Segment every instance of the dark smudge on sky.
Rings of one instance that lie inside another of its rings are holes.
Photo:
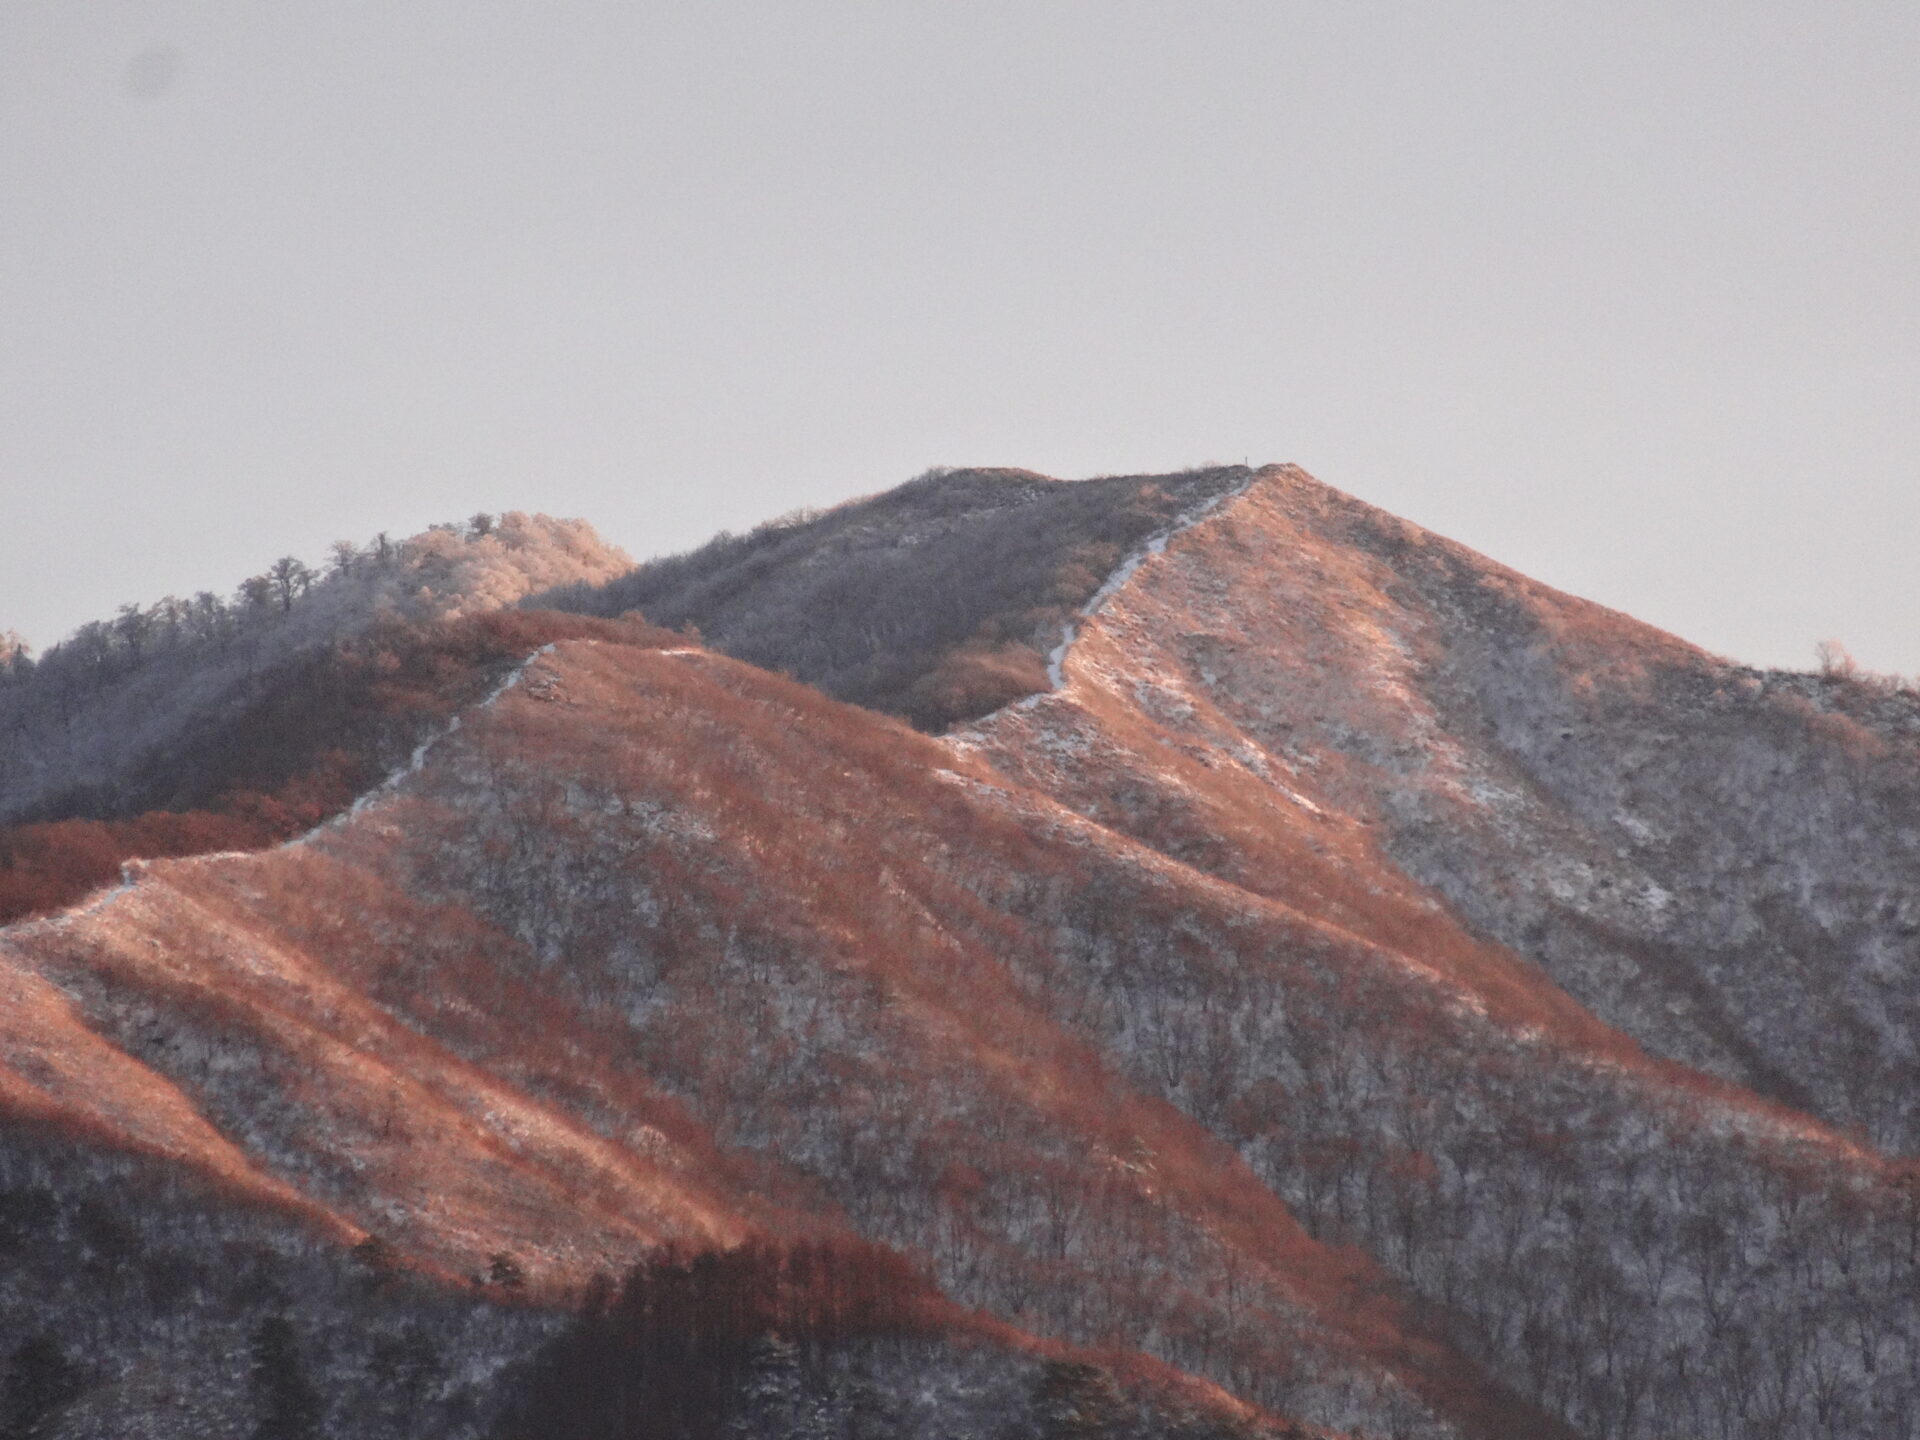
[[[154,45],[141,50],[129,62],[122,76],[122,87],[129,94],[144,100],[158,99],[174,86],[180,72],[181,58],[179,51],[170,45]]]

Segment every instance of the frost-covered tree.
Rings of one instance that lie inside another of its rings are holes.
[[[153,615],[138,605],[129,603],[120,606],[113,626],[114,634],[131,660],[136,663],[141,660],[154,634],[155,622]]]
[[[776,1336],[763,1336],[749,1343],[738,1387],[737,1407],[729,1431],[742,1440],[756,1440],[770,1436],[790,1437],[794,1440],[826,1440],[813,1412],[797,1345]]]
[[[273,602],[274,583],[270,576],[264,574],[250,577],[242,581],[236,592],[236,602],[245,616],[250,618],[265,613]]]
[[[1044,1440],[1097,1440],[1112,1433],[1124,1418],[1125,1404],[1109,1374],[1086,1362],[1046,1361],[1036,1382],[1033,1406]]]
[[[15,630],[0,631],[0,685],[11,683],[24,683],[34,667],[32,648]]]

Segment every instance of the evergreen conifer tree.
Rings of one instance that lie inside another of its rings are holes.
[[[324,1402],[304,1370],[292,1325],[281,1315],[263,1320],[254,1333],[252,1384],[258,1419],[253,1434],[254,1440],[314,1440],[320,1433]]]

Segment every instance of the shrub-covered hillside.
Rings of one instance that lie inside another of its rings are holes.
[[[247,734],[247,713],[274,689],[288,664],[361,636],[367,629],[485,614],[555,585],[606,580],[632,565],[582,522],[515,513],[433,528],[404,541],[338,542],[323,572],[289,556],[243,582],[230,597],[211,592],[122,606],[115,620],[92,622],[37,657],[23,647],[0,645],[0,823],[77,818],[122,818],[152,808],[201,803],[221,777],[206,778],[203,757],[215,731],[257,751],[262,742]]]
[[[1218,467],[1167,475],[1110,477],[1067,483],[1016,469],[936,471],[883,494],[820,513],[783,518],[739,536],[723,535],[698,551],[651,562],[609,582],[568,586],[531,602],[607,616],[636,608],[656,626],[696,628],[703,643],[730,655],[792,675],[838,698],[899,716],[935,732],[1047,687],[1048,659],[1072,620],[1132,551],[1248,481],[1245,467]]]
[[[404,762],[413,749],[545,643],[588,634],[633,635],[636,627],[500,608],[557,580],[605,577],[629,563],[581,524],[515,513],[432,530],[400,543],[337,544],[326,575],[288,557],[246,582],[231,602],[212,594],[123,608],[116,622],[91,624],[36,660],[21,646],[0,654],[0,922],[57,908],[116,878],[124,860],[252,848],[290,838],[344,808]]]

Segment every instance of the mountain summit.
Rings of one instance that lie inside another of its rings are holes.
[[[1877,1436],[1910,1434],[1920,1362],[1920,1061],[1920,698],[1852,677],[1752,671],[1540,584],[1332,490],[1291,465],[1062,482],[1016,470],[954,471],[635,568],[594,547],[448,607],[344,606],[252,660],[165,661],[120,637],[92,690],[59,665],[8,669],[0,885],[20,917],[0,932],[0,1312],[20,1337],[0,1397],[48,1435],[912,1435]],[[89,894],[70,861],[84,842],[125,871]],[[139,713],[157,717],[137,747],[105,740]]]

